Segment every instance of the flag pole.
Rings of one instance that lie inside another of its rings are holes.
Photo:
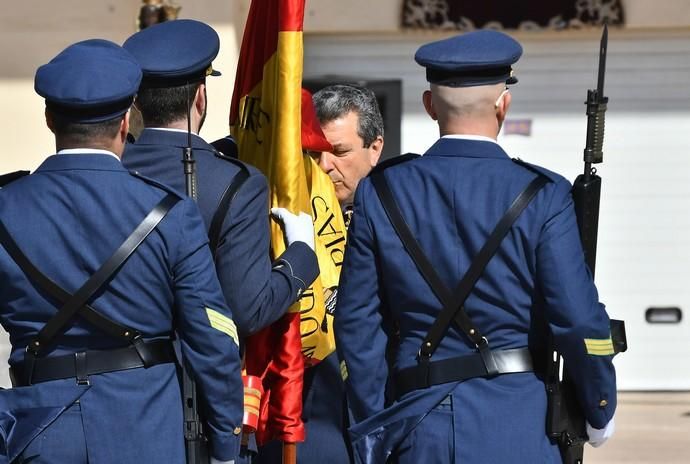
[[[283,457],[282,464],[297,464],[297,456],[296,443],[292,442],[283,442]]]

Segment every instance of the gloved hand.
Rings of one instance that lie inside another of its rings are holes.
[[[210,464],[234,464],[235,461],[234,460],[224,461],[219,460],[212,457],[210,459]]]
[[[289,245],[297,241],[305,242],[312,250],[315,250],[314,231],[311,216],[303,212],[296,215],[284,208],[271,208],[271,215],[283,224],[286,238]]]
[[[612,418],[603,429],[596,429],[592,427],[588,422],[586,425],[586,431],[589,438],[588,443],[594,447],[598,447],[604,444],[613,434],[615,430],[615,425],[614,418]]]

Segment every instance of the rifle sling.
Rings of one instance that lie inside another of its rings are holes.
[[[215,256],[218,247],[220,243],[220,234],[223,223],[232,202],[236,196],[240,188],[246,181],[249,177],[249,171],[245,165],[239,165],[241,169],[235,176],[222,195],[217,208],[212,219],[208,234],[209,238],[209,245],[213,255]]]
[[[426,336],[420,349],[419,362],[426,362],[430,358],[445,334],[453,319],[463,332],[478,348],[488,375],[499,374],[499,368],[486,339],[464,311],[464,303],[488,263],[495,253],[513,224],[535,196],[537,192],[550,181],[544,175],[537,175],[513,202],[473,261],[453,293],[447,288],[422,250],[404,219],[382,170],[372,173],[371,179],[388,217],[406,249],[422,275],[441,302],[443,307]]]

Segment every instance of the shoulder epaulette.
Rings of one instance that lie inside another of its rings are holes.
[[[401,155],[390,158],[379,163],[372,169],[371,173],[381,171],[395,165],[415,159],[422,157],[418,154],[412,153],[407,153]]]
[[[238,152],[236,143],[231,136],[227,136],[210,143],[217,152],[217,156],[218,156],[224,159],[239,159]]]
[[[231,163],[243,170],[247,170],[249,169],[247,163],[243,162],[236,158],[227,155],[223,153],[216,150],[215,149],[214,153],[216,157],[222,159]]]
[[[216,140],[210,144],[213,148],[213,152],[216,157],[222,159],[231,163],[243,170],[248,170],[247,164],[239,160],[238,157],[237,147],[234,140],[229,136]]]
[[[0,175],[0,188],[7,185],[12,182],[18,179],[30,174],[30,171],[26,171],[20,170],[21,171],[16,171],[8,174]]]
[[[186,196],[171,187],[165,184],[153,179],[143,175],[137,171],[129,170],[129,174],[142,180],[148,184],[161,189],[168,193],[173,194],[183,199]]]
[[[518,158],[513,158],[512,161],[521,166],[537,174],[538,175],[543,176],[553,182],[558,181],[560,177],[559,175],[540,166],[532,164]]]

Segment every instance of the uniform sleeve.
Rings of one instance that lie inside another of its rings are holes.
[[[537,274],[546,304],[546,314],[554,339],[555,346],[565,360],[564,365],[576,383],[579,399],[584,408],[587,420],[594,428],[603,428],[613,416],[616,408],[616,385],[615,372],[612,362],[613,354],[609,318],[603,305],[599,302],[596,288],[584,260],[569,183],[562,180],[556,183],[547,219],[542,229],[537,250]]]
[[[216,257],[218,273],[226,300],[233,311],[238,328],[242,338],[255,333],[279,319],[318,275],[318,264],[314,252],[304,243],[294,243],[272,264],[269,257],[270,239],[267,181],[263,175],[254,172],[239,190],[228,212]]]
[[[238,334],[230,312],[224,300],[214,268],[203,223],[195,204],[190,200],[185,200],[178,258],[173,266],[173,275],[175,286],[176,326],[181,342],[182,356],[192,371],[200,393],[201,403],[206,406],[206,415],[213,456],[222,460],[232,459],[238,454],[243,411],[243,388],[242,384]]]
[[[334,318],[336,345],[340,359],[344,361],[345,383],[348,400],[355,422],[360,422],[385,407],[385,392],[388,375],[388,366],[386,360],[386,349],[388,338],[384,329],[379,290],[380,281],[377,266],[374,236],[369,222],[369,216],[364,199],[374,196],[369,179],[363,179],[360,183],[355,196],[353,219],[348,230],[348,241],[339,285],[336,312]]]

